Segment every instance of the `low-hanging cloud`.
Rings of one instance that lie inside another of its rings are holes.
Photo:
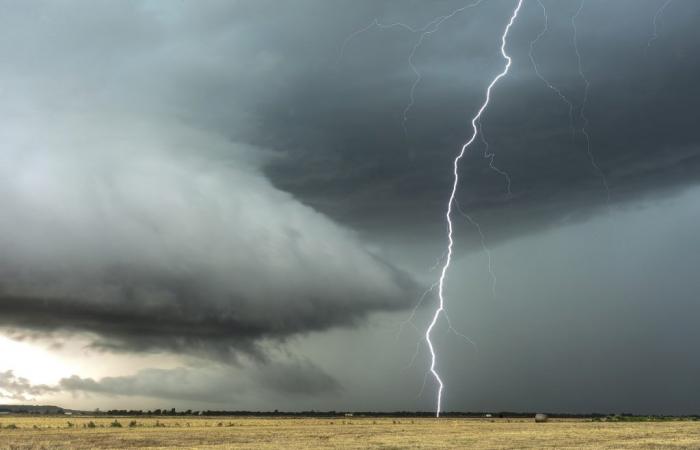
[[[18,376],[11,369],[0,373],[0,398],[23,401],[34,398],[36,396],[44,395],[57,392],[63,388],[55,386],[51,386],[40,384],[33,384],[26,378]]]
[[[166,369],[156,368],[146,368],[129,375],[103,377],[98,379],[76,375],[62,378],[55,384],[36,384],[25,378],[17,375],[11,370],[0,372],[0,398],[21,401],[33,401],[39,397],[52,396],[68,393],[74,396],[131,397],[211,403],[228,407],[243,406],[253,398],[268,396],[273,399],[278,396],[297,398],[325,395],[334,396],[343,390],[338,381],[308,359],[290,358],[277,358],[262,364],[242,365],[236,368],[223,364],[200,364],[196,367],[190,365]]]
[[[251,393],[258,395],[310,396],[326,394],[333,395],[341,390],[340,384],[320,368],[307,360],[279,361],[248,369],[244,377],[233,375],[230,367],[215,366],[198,368],[190,367],[180,367],[172,369],[159,369],[155,368],[143,369],[132,375],[112,377],[106,377],[96,380],[75,375],[61,379],[53,389],[78,395],[92,395],[142,397],[233,405],[240,405],[243,399],[248,399]]]
[[[0,224],[0,326],[46,332],[67,331],[92,333],[98,346],[130,350],[163,349],[200,349],[226,353],[233,349],[256,352],[256,342],[265,339],[281,340],[295,334],[353,323],[374,311],[401,309],[410,303],[413,281],[368,251],[353,233],[273,187],[259,172],[259,165],[246,149],[209,134],[172,124],[140,126],[138,121],[93,113],[92,117],[76,116],[55,121],[9,121],[0,126],[0,200],[5,208]]]

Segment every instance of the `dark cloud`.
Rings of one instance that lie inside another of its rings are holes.
[[[27,43],[23,51],[8,46],[5,57],[17,62],[11,76],[21,69],[20,88],[29,85],[51,99],[82,93],[70,101],[70,108],[91,108],[94,101],[133,110],[177,117],[188,123],[275,151],[279,155],[262,168],[274,184],[325,214],[367,233],[400,229],[402,234],[437,233],[449,178],[450,160],[470,133],[468,120],[481,101],[486,83],[504,64],[498,52],[499,34],[511,8],[510,2],[483,2],[452,17],[418,49],[413,61],[422,75],[407,122],[407,137],[402,130],[402,115],[414,77],[406,59],[419,36],[399,27],[387,30],[372,28],[346,42],[346,38],[377,19],[384,23],[404,22],[417,28],[468,3],[456,1],[425,3],[305,1],[283,6],[269,2],[231,3],[210,2],[204,6],[192,4],[109,7],[95,3],[81,10],[89,20],[67,29],[75,18],[68,9],[48,8],[36,16],[33,7],[9,8],[12,25],[4,33],[18,33]],[[686,186],[697,181],[698,155],[692,112],[697,109],[696,60],[698,5],[674,1],[659,18],[659,36],[648,48],[657,1],[627,1],[619,2],[587,1],[577,21],[583,68],[591,84],[587,108],[593,155],[607,178],[614,205],[652,193]],[[490,169],[479,144],[462,163],[463,182],[459,195],[464,207],[483,221],[494,241],[557,223],[563,217],[605,210],[606,192],[586,153],[582,134],[570,135],[567,106],[535,76],[528,56],[529,46],[544,24],[538,3],[526,3],[511,33],[508,49],[513,58],[512,72],[498,86],[482,124],[498,166],[511,174],[513,197],[506,196],[504,178]],[[578,74],[572,43],[571,18],[578,7],[578,2],[547,2],[550,28],[533,52],[543,74],[574,102],[575,128],[583,126],[578,116],[584,85]],[[108,23],[111,38],[85,39],[101,23]],[[26,35],[42,19],[39,35]],[[55,55],[70,54],[70,65]],[[51,80],[40,74],[51,68]]]
[[[285,365],[280,364],[267,367],[260,373],[259,382],[265,388],[281,394],[302,395],[310,395],[326,393],[334,393],[341,390],[341,385],[332,377],[308,361],[303,361]]]
[[[94,394],[112,396],[147,397],[169,400],[186,400],[194,402],[207,402],[223,405],[239,405],[250,398],[251,394],[261,395],[261,391],[284,396],[309,396],[327,394],[332,394],[340,389],[338,382],[309,361],[294,361],[290,362],[276,362],[252,369],[243,377],[231,372],[231,367],[183,367],[172,369],[144,369],[132,376],[107,377],[97,380],[75,376],[62,379],[56,389],[75,394]]]
[[[275,183],[332,216],[368,231],[400,230],[405,233],[437,232],[449,183],[451,160],[470,133],[469,118],[480,104],[487,81],[504,65],[498,54],[499,33],[511,5],[507,2],[485,2],[450,19],[418,49],[414,61],[423,77],[416,91],[416,101],[408,116],[408,139],[401,130],[401,110],[407,105],[413,76],[406,59],[417,36],[403,30],[370,30],[351,39],[339,64],[310,73],[297,83],[291,83],[277,101],[260,107],[262,140],[290,156],[267,168]],[[696,183],[700,158],[693,124],[699,96],[696,79],[698,33],[693,24],[700,12],[696,4],[675,3],[664,12],[663,22],[675,25],[660,28],[661,36],[647,49],[656,2],[587,2],[577,20],[579,44],[584,72],[591,83],[586,110],[592,153],[610,185],[612,205]],[[544,21],[538,4],[527,2],[510,35],[508,50],[514,60],[511,72],[494,90],[493,100],[483,119],[483,129],[498,167],[511,174],[513,197],[507,197],[504,177],[490,169],[479,141],[460,166],[463,182],[458,196],[464,208],[482,219],[493,241],[555,224],[568,215],[605,211],[607,195],[602,181],[586,152],[582,133],[570,134],[567,106],[535,75],[528,56],[529,44],[540,31]],[[576,12],[578,2],[547,3],[550,29],[536,45],[534,55],[543,74],[573,101],[575,130],[584,126],[579,114],[585,87],[579,75],[572,40],[571,16]],[[418,8],[410,24],[427,23],[417,16],[441,12],[432,6]],[[381,19],[390,22],[405,9],[397,7]]]

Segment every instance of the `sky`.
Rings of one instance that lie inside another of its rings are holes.
[[[423,336],[437,303],[434,289],[447,245],[445,210],[452,183],[452,161],[472,132],[470,121],[483,102],[487,84],[504,68],[499,42],[516,0],[374,0],[218,1],[0,1],[0,337],[0,403],[46,403],[81,409],[434,410],[437,386],[428,374],[429,353]],[[445,383],[445,411],[627,412],[665,414],[699,414],[699,302],[700,141],[696,135],[700,90],[700,3],[690,0],[525,0],[506,40],[512,66],[494,88],[477,138],[460,163],[454,214],[454,255],[445,286],[446,313],[433,332],[439,371]]]

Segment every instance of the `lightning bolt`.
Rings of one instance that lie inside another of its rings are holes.
[[[409,113],[415,103],[415,93],[417,88],[422,80],[422,76],[414,61],[415,56],[427,38],[438,31],[443,23],[466,10],[480,5],[484,0],[475,0],[447,14],[436,17],[422,27],[416,28],[403,22],[382,23],[376,18],[364,27],[358,29],[346,37],[339,50],[337,64],[342,60],[346,49],[353,39],[373,29],[386,30],[397,28],[419,35],[412,47],[407,59],[407,63],[414,76],[409,92],[409,99],[402,112],[402,126],[405,138],[408,139],[408,125]],[[413,321],[418,310],[432,291],[438,286],[438,282],[434,282],[420,297],[414,306],[411,313],[407,319],[400,323],[396,337],[397,341],[407,325],[417,330],[419,329]],[[485,242],[485,237],[478,223],[460,209],[460,211],[481,236],[481,243],[488,260],[488,270],[492,280],[492,291],[495,298],[496,277],[493,268],[491,253]],[[485,149],[483,155],[489,162],[489,167],[495,172],[504,177],[507,183],[508,196],[511,196],[511,179],[508,173],[498,168],[495,164],[495,153],[489,151],[489,145],[483,134],[479,133]],[[455,329],[450,322],[446,312],[443,307],[448,324],[447,331],[454,334],[473,346],[478,352],[478,347],[474,341],[464,334]],[[405,369],[410,368],[414,363],[420,350],[421,341],[417,341],[414,353]],[[435,263],[430,271],[436,270],[445,259],[447,249]],[[423,392],[427,378],[427,371],[420,391]]]
[[[578,41],[576,20],[585,5],[585,0],[581,0],[579,7],[575,13],[571,16],[572,36],[572,42],[577,61],[577,68],[579,76],[584,84],[584,91],[582,103],[579,112],[579,118],[581,125],[579,131],[584,139],[587,155],[590,163],[597,175],[601,180],[606,192],[608,209],[610,209],[610,203],[611,195],[609,185],[606,176],[598,164],[594,155],[591,149],[590,136],[587,129],[589,122],[585,112],[590,87],[590,83],[584,73],[582,66],[582,60],[578,45]],[[546,86],[554,92],[568,107],[569,126],[573,137],[576,133],[573,114],[574,110],[574,104],[562,91],[562,90],[554,85],[541,73],[534,57],[534,49],[536,45],[548,31],[548,15],[545,7],[541,0],[536,0],[542,11],[544,22],[543,27],[539,34],[530,43],[529,57],[536,75],[543,81]]]
[[[534,40],[530,42],[529,57],[536,75],[541,79],[548,88],[555,92],[560,99],[568,106],[569,124],[572,136],[575,134],[574,121],[573,115],[574,107],[573,103],[567,98],[559,88],[555,86],[547,79],[541,73],[534,57],[534,49],[536,45],[540,40],[548,31],[548,15],[545,7],[541,0],[536,0],[542,10],[544,21],[543,27],[541,31]]]
[[[653,30],[653,35],[649,40],[647,44],[647,52],[649,48],[650,49],[653,42],[658,39],[659,35],[658,34],[658,19],[663,12],[673,0],[666,0],[659,8],[654,15],[652,20]]]
[[[420,296],[418,300],[415,304],[409,317],[399,325],[399,328],[396,337],[397,342],[402,334],[404,328],[409,325],[414,328],[417,329],[417,328],[413,320],[415,318],[417,311],[422,305],[430,293],[438,286],[438,282],[436,281]],[[417,354],[420,342],[418,340],[417,346],[416,353]],[[411,359],[411,363],[409,366],[414,362],[416,354],[415,356]]]
[[[416,66],[414,62],[415,55],[426,39],[439,30],[442,24],[456,15],[466,10],[477,6],[485,0],[476,0],[445,15],[439,16],[433,19],[421,28],[415,28],[402,22],[382,23],[376,18],[368,25],[348,35],[344,41],[339,54],[341,59],[344,54],[347,45],[356,37],[374,28],[385,30],[395,28],[400,28],[415,34],[421,33],[409,53],[407,62],[414,76],[409,92],[409,100],[403,110],[402,119],[402,127],[404,132],[404,136],[408,139],[408,129],[407,125],[409,113],[415,103],[415,92],[422,79],[422,75]]]
[[[505,171],[501,169],[495,165],[495,161],[496,154],[489,150],[489,144],[486,139],[484,133],[482,129],[481,122],[479,122],[479,135],[484,146],[483,157],[489,160],[489,168],[496,173],[504,178],[506,182],[506,189],[508,198],[512,197],[512,192],[511,187],[512,183],[510,175]],[[472,218],[467,219],[478,229],[479,234],[482,234],[479,226]]]
[[[459,163],[468,149],[477,137],[479,129],[478,124],[483,113],[489,105],[491,92],[496,83],[508,73],[512,60],[505,50],[508,33],[516,19],[522,5],[522,0],[518,0],[509,21],[502,34],[500,52],[506,62],[503,71],[493,78],[486,90],[485,100],[471,121],[473,132],[471,138],[463,144],[459,153],[453,161],[453,181],[445,215],[447,226],[447,236],[448,240],[447,253],[439,280],[438,291],[439,304],[433,315],[432,320],[426,330],[425,337],[431,356],[430,372],[439,385],[437,396],[436,417],[439,417],[442,409],[442,396],[445,385],[436,369],[436,353],[431,338],[431,334],[439,318],[445,311],[444,288],[447,273],[451,264],[454,243],[453,236],[452,210],[459,182]]]
[[[415,77],[410,90],[408,103],[404,109],[403,114],[403,120],[402,124],[404,129],[404,134],[408,137],[407,125],[408,115],[415,102],[415,91],[417,87],[422,79],[422,76],[415,65],[413,61],[416,52],[424,42],[425,38],[438,31],[443,22],[453,17],[459,13],[465,10],[479,5],[484,0],[477,0],[477,1],[457,9],[451,13],[440,17],[434,20],[426,26],[413,48],[408,58],[408,63]],[[431,25],[434,25],[430,28],[426,28]]]
[[[522,6],[523,0],[518,1],[501,36],[500,52],[506,63],[502,71],[492,79],[486,90],[484,101],[471,121],[472,135],[463,145],[453,161],[453,181],[445,214],[448,244],[445,252],[439,280],[434,284],[420,297],[411,314],[399,330],[399,336],[404,325],[416,326],[412,322],[417,310],[437,284],[438,292],[438,305],[425,332],[425,340],[429,349],[431,358],[430,367],[423,381],[422,394],[429,372],[438,384],[436,417],[440,417],[444,384],[436,368],[437,356],[431,336],[438,321],[443,315],[448,325],[448,332],[453,332],[476,347],[473,341],[453,328],[445,305],[444,287],[452,260],[454,244],[452,215],[454,207],[476,228],[481,238],[482,246],[488,257],[489,271],[492,278],[492,290],[495,291],[496,277],[492,270],[491,255],[485,243],[485,238],[478,223],[462,210],[456,199],[456,194],[459,183],[459,165],[466,152],[479,136],[485,148],[483,156],[489,160],[489,167],[507,180],[508,195],[511,195],[511,181],[509,175],[494,165],[495,154],[489,151],[489,147],[482,130],[481,118],[490,103],[491,93],[497,82],[508,74],[512,61],[505,49],[509,32],[517,17]],[[445,21],[466,9],[479,5],[484,0],[477,0],[446,15],[437,17],[421,28],[415,28],[400,22],[385,24],[375,19],[367,26],[356,31],[346,38],[341,48],[341,57],[351,40],[374,27],[381,29],[401,28],[420,35],[412,48],[408,58],[408,64],[414,76],[409,93],[409,100],[404,109],[402,125],[407,138],[408,134],[407,124],[409,112],[415,103],[415,92],[422,78],[421,74],[414,63],[414,57],[426,38],[436,32]],[[587,129],[589,124],[586,110],[590,87],[590,82],[584,73],[581,55],[578,44],[578,32],[576,21],[585,6],[585,0],[581,0],[578,10],[571,16],[572,40],[577,62],[578,74],[584,85],[583,96],[578,116],[581,125],[579,131],[584,138],[589,161],[605,187],[609,209],[611,195],[607,178],[597,162],[591,148],[591,139]],[[536,74],[568,107],[570,128],[573,136],[577,133],[574,121],[574,104],[562,91],[543,76],[534,57],[535,46],[549,30],[547,10],[541,0],[536,0],[542,10],[544,21],[543,30],[530,42],[529,57]],[[648,49],[658,37],[658,18],[673,0],[665,0],[653,17],[653,35],[648,42]],[[419,343],[409,365],[413,365],[419,350]]]
[[[579,112],[579,117],[581,121],[580,133],[584,136],[587,153],[590,163],[594,168],[602,182],[606,191],[608,210],[610,206],[611,193],[607,179],[597,162],[591,150],[590,136],[587,130],[589,122],[585,112],[590,87],[590,83],[583,71],[581,55],[579,50],[578,43],[576,20],[583,9],[586,0],[581,0],[580,5],[577,11],[571,18],[571,22],[573,33],[572,39],[577,60],[577,66],[579,75],[584,83],[584,93],[582,103]]]
[[[493,260],[491,252],[486,243],[486,238],[479,223],[474,220],[470,215],[463,211],[458,201],[455,201],[455,205],[460,213],[476,230],[480,237],[482,249],[487,258],[487,268],[492,282],[491,284],[492,296],[496,298],[496,290],[497,278],[493,266]]]

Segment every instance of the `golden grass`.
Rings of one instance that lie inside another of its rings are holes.
[[[242,448],[246,449],[369,448],[393,449],[412,448],[436,449],[453,448],[484,449],[514,448],[527,449],[571,449],[575,448],[600,449],[700,449],[700,422],[689,421],[606,423],[575,420],[558,420],[536,425],[533,420],[480,419],[340,418],[327,419],[313,418],[182,417],[164,418],[33,416],[5,416],[0,418],[0,449],[103,449],[118,448],[161,449],[165,448],[212,449]],[[122,428],[110,427],[113,420],[118,420]],[[138,422],[136,427],[128,427],[131,420]],[[96,428],[86,427],[91,420]],[[13,423],[17,429],[7,428]]]

